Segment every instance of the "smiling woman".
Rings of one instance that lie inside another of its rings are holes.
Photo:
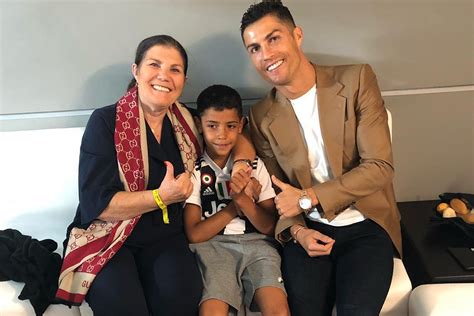
[[[132,69],[139,91],[140,99],[142,106],[153,112],[162,112],[167,110],[170,105],[181,95],[184,86],[185,78],[183,59],[178,51],[173,47],[154,46],[148,50],[143,60],[139,65],[133,64]]]
[[[187,68],[187,56],[183,47],[172,36],[158,35],[143,40],[138,46],[132,70],[134,81],[127,92],[116,104],[101,108],[93,112],[87,125],[81,145],[79,164],[79,205],[75,218],[68,231],[69,237],[59,281],[58,298],[70,304],[79,305],[85,298],[96,315],[163,314],[191,315],[196,312],[202,288],[199,270],[182,229],[182,203],[192,192],[192,185],[187,171],[191,171],[201,146],[190,112],[177,101],[183,90]]]
[[[138,47],[137,54],[141,59],[136,60],[132,67],[134,79],[138,88],[140,102],[146,118],[149,125],[152,120],[154,124],[159,126],[152,126],[153,131],[158,131],[164,114],[172,104],[176,101],[183,91],[187,69],[187,56],[184,48],[170,37],[161,36],[158,41],[153,37],[144,41],[144,43]],[[148,45],[155,43],[155,45],[148,48],[146,52],[142,52]]]

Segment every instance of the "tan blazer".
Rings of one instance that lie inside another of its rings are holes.
[[[394,173],[390,134],[387,121],[387,115],[374,72],[369,65],[325,66],[314,66],[316,72],[317,98],[321,130],[330,166],[334,179],[312,187],[319,200],[327,219],[331,220],[348,206],[354,204],[360,212],[377,223],[387,231],[401,256],[401,245],[400,217],[396,204],[392,182]],[[259,155],[265,163],[269,173],[296,187],[307,188],[312,186],[311,174],[306,145],[300,130],[296,116],[288,99],[274,89],[250,109],[250,126],[252,139]],[[275,234],[280,238],[280,233],[293,224],[304,223],[302,215],[293,218],[278,220]]]

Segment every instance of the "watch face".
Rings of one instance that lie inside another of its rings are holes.
[[[312,205],[311,204],[311,199],[309,197],[305,196],[299,199],[299,205],[301,209],[306,210],[310,209]]]

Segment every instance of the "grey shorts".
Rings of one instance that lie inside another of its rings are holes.
[[[276,242],[273,238],[257,233],[238,235],[218,235],[207,241],[202,243],[190,244],[190,248],[195,253],[202,276],[204,287],[201,303],[209,299],[217,299],[225,302],[237,310],[241,307],[243,303],[253,311],[258,311],[258,306],[252,301],[256,290],[263,287],[274,287],[282,289],[286,295],[280,269],[281,259],[276,247]]]

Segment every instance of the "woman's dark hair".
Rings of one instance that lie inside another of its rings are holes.
[[[265,0],[259,3],[251,5],[243,15],[241,21],[240,32],[241,30],[241,36],[243,39],[243,34],[246,28],[251,24],[255,22],[268,15],[274,15],[280,20],[289,24],[294,27],[296,26],[293,18],[288,8],[282,4],[280,0]]]
[[[186,52],[183,46],[176,40],[172,37],[168,35],[156,35],[147,38],[141,41],[137,47],[136,52],[135,59],[134,63],[139,66],[143,59],[149,49],[155,46],[164,46],[176,48],[180,54],[183,60],[184,66],[184,74],[187,75],[188,63],[188,57]],[[130,82],[127,87],[127,91],[136,85],[136,81],[134,77]]]
[[[212,85],[203,90],[199,95],[197,99],[197,111],[200,118],[207,109],[211,108],[217,111],[222,111],[225,109],[235,109],[240,119],[242,116],[242,101],[240,96],[238,92],[234,89],[228,86],[224,85]]]

